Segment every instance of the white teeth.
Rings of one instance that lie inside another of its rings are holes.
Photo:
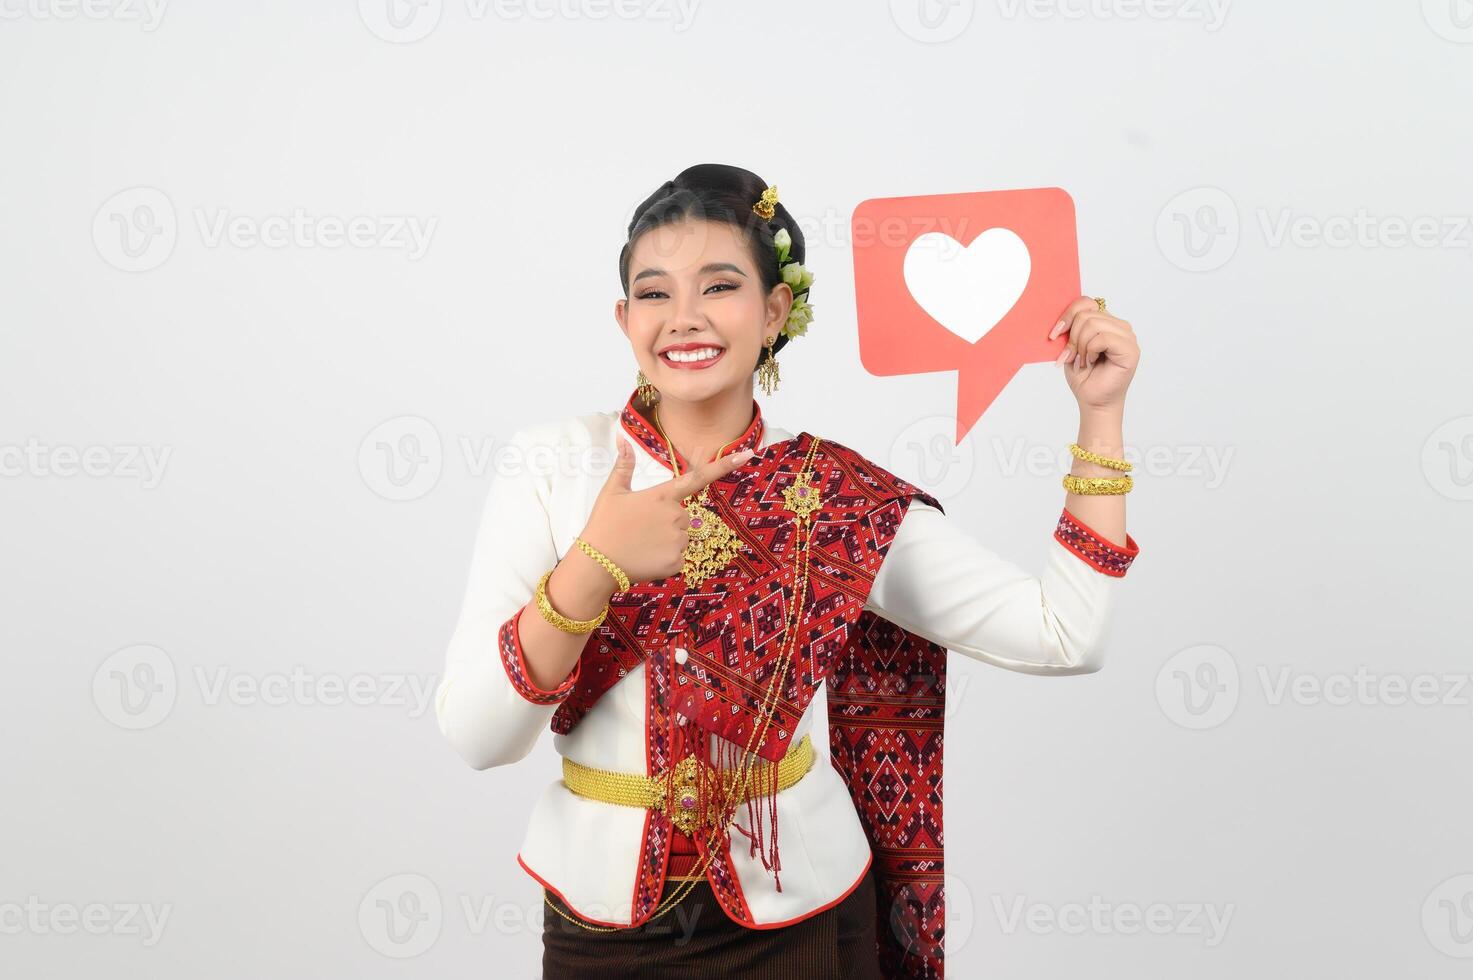
[[[664,355],[672,361],[685,362],[693,362],[712,359],[722,353],[720,348],[705,348],[691,351],[669,351]]]

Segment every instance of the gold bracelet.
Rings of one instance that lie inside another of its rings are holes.
[[[573,620],[557,612],[552,606],[546,594],[546,585],[552,573],[551,569],[541,577],[536,590],[536,599],[539,610],[545,620],[562,631],[574,634],[586,634],[591,632],[603,622],[609,610],[609,604],[605,603],[604,608],[595,619],[583,621]]]
[[[630,578],[614,562],[593,546],[580,537],[574,539],[580,550],[603,566],[614,578],[621,592],[627,592],[631,586]]]
[[[1072,443],[1069,448],[1072,454],[1077,458],[1110,468],[1126,472],[1132,471],[1133,467],[1129,462],[1105,457],[1084,449],[1076,443]]]
[[[1129,475],[1116,478],[1092,477],[1080,477],[1067,473],[1063,478],[1063,486],[1068,492],[1085,495],[1100,495],[1123,494],[1130,492],[1133,487],[1133,480]]]

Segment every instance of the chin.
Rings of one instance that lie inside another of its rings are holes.
[[[698,372],[688,372],[675,369],[666,369],[663,373],[663,384],[656,382],[657,387],[673,396],[689,401],[700,401],[739,384],[740,378],[735,375],[724,365],[718,365],[709,370]]]

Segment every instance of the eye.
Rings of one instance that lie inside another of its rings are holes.
[[[660,290],[652,289],[636,295],[637,299],[648,299],[658,297],[663,297],[667,294]],[[740,288],[738,284],[727,282],[717,282],[708,287],[707,291],[724,287],[723,291]]]

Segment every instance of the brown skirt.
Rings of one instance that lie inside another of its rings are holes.
[[[794,924],[767,929],[748,928],[732,921],[717,901],[708,881],[698,882],[675,907],[639,927],[595,933],[569,921],[552,909],[544,908],[543,980],[638,980],[742,978],[748,980],[882,980],[877,956],[875,887],[871,868],[851,894],[838,904]],[[556,895],[544,889],[547,900],[564,913],[574,914]],[[666,882],[666,895],[680,883]]]

